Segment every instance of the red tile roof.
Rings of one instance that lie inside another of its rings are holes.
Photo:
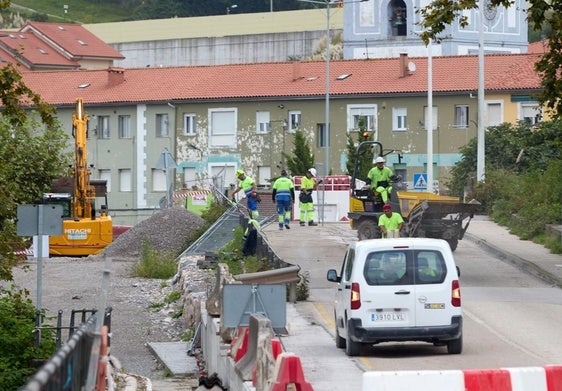
[[[528,46],[527,53],[540,54],[546,53],[548,49],[548,40],[542,40],[540,41],[534,42],[529,44]]]
[[[27,67],[33,69],[43,68],[74,69],[78,69],[80,65],[76,62],[67,58],[33,34],[26,32],[16,32],[0,31],[0,46],[6,53],[6,57],[13,57],[15,61],[19,61]]]
[[[312,97],[321,98],[325,93],[325,62],[296,62],[157,68],[122,69],[109,72],[105,70],[57,71],[24,72],[24,81],[32,89],[37,92],[48,102],[54,104],[72,104],[77,96],[90,103],[140,102],[182,100],[186,101],[302,98]],[[416,69],[411,75],[400,77],[400,58],[331,61],[330,66],[331,75],[330,96],[380,96],[402,94],[413,95],[427,93],[427,58],[411,58],[406,61],[415,63]],[[539,56],[527,54],[506,54],[485,56],[485,90],[500,92],[539,90],[541,81],[533,67]],[[478,56],[473,56],[433,57],[433,90],[435,94],[478,91]],[[342,80],[336,80],[338,75],[350,74]]]
[[[54,43],[70,54],[74,59],[91,58],[124,59],[124,56],[79,24],[65,23],[29,22],[19,31],[24,32],[28,32],[45,37],[45,39]]]

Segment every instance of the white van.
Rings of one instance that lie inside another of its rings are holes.
[[[462,350],[462,313],[459,280],[460,271],[456,265],[449,245],[445,240],[425,238],[398,238],[394,239],[374,239],[355,242],[349,245],[345,255],[340,276],[334,268],[327,271],[327,280],[338,283],[335,300],[336,347],[345,349],[349,356],[360,355],[362,345],[393,341],[425,341],[437,346],[446,345],[449,354],[460,354]]]

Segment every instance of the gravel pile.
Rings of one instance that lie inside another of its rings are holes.
[[[111,257],[130,258],[138,258],[142,252],[143,242],[147,239],[152,250],[161,251],[171,251],[174,255],[178,255],[185,249],[186,243],[189,237],[204,224],[204,220],[199,216],[181,207],[175,207],[159,211],[149,218],[139,223],[121,235],[111,244],[104,250],[104,254]]]

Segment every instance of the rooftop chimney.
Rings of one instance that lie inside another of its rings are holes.
[[[295,81],[302,78],[301,66],[301,62],[299,61],[293,61],[293,65],[292,69],[293,73],[293,81]]]
[[[400,72],[399,77],[405,77],[409,75],[408,62],[408,54],[406,53],[400,53],[399,64],[400,69],[399,70]]]
[[[124,82],[124,76],[125,70],[124,68],[110,67],[107,69],[108,73],[108,85],[111,86],[115,86],[120,84]]]

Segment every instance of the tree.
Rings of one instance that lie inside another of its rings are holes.
[[[486,135],[485,149],[487,178],[486,183],[480,187],[478,200],[486,204],[489,211],[495,201],[503,192],[496,186],[499,182],[492,177],[488,178],[488,171],[501,172],[499,179],[510,175],[517,176],[527,175],[532,171],[531,187],[537,190],[526,196],[536,200],[543,199],[544,187],[547,186],[544,178],[540,179],[553,163],[562,161],[562,135],[560,131],[562,120],[546,121],[534,126],[522,121],[515,125],[506,123],[498,126],[488,128]],[[477,138],[473,138],[460,151],[462,155],[461,160],[455,164],[451,171],[452,178],[448,185],[454,195],[462,196],[466,188],[470,189],[475,181],[476,174],[475,170],[477,155]],[[521,191],[520,186],[514,191]],[[508,185],[503,189],[509,189]]]
[[[62,174],[69,161],[64,156],[62,152],[65,148],[67,137],[56,121],[54,108],[46,103],[23,83],[20,75],[12,64],[0,69],[0,98],[3,103],[0,113],[0,186],[2,190],[0,194],[0,279],[11,280],[11,267],[15,259],[13,252],[23,246],[22,238],[16,235],[15,219],[17,215],[17,204],[35,203],[44,191],[48,190],[53,179]],[[28,112],[31,107],[24,106],[31,101],[35,108],[31,116]],[[41,118],[41,123],[35,118]]]
[[[314,156],[302,131],[296,131],[295,134],[293,156],[283,153],[283,155],[287,163],[287,168],[292,175],[305,175],[307,170],[315,166]]]
[[[354,137],[352,133],[348,133],[347,140],[347,160],[346,167],[348,175],[354,175],[358,179],[364,180],[366,178],[369,171],[373,166],[374,153],[372,148],[363,149],[359,157],[358,173],[355,173],[356,153],[357,146],[364,141],[373,141],[373,133],[365,131],[364,121],[362,118],[359,122],[359,126],[360,130],[357,134],[357,142],[354,141]]]
[[[530,26],[535,31],[542,30],[544,24],[551,27],[551,34],[548,41],[548,48],[545,53],[541,55],[540,60],[535,64],[535,68],[542,77],[542,90],[539,96],[539,102],[553,111],[552,116],[556,118],[562,118],[562,100],[558,98],[562,95],[562,80],[559,76],[559,71],[562,66],[562,0],[545,1],[541,0],[529,0],[527,13]],[[445,30],[445,28],[456,20],[462,28],[468,24],[468,16],[463,15],[463,11],[478,8],[477,0],[458,1],[454,0],[434,0],[425,7],[417,11],[423,16],[421,24],[425,31],[421,33],[421,38],[427,46],[431,39],[439,42],[444,38],[439,35]],[[483,6],[500,6],[509,7],[513,2],[509,0],[491,0]]]

